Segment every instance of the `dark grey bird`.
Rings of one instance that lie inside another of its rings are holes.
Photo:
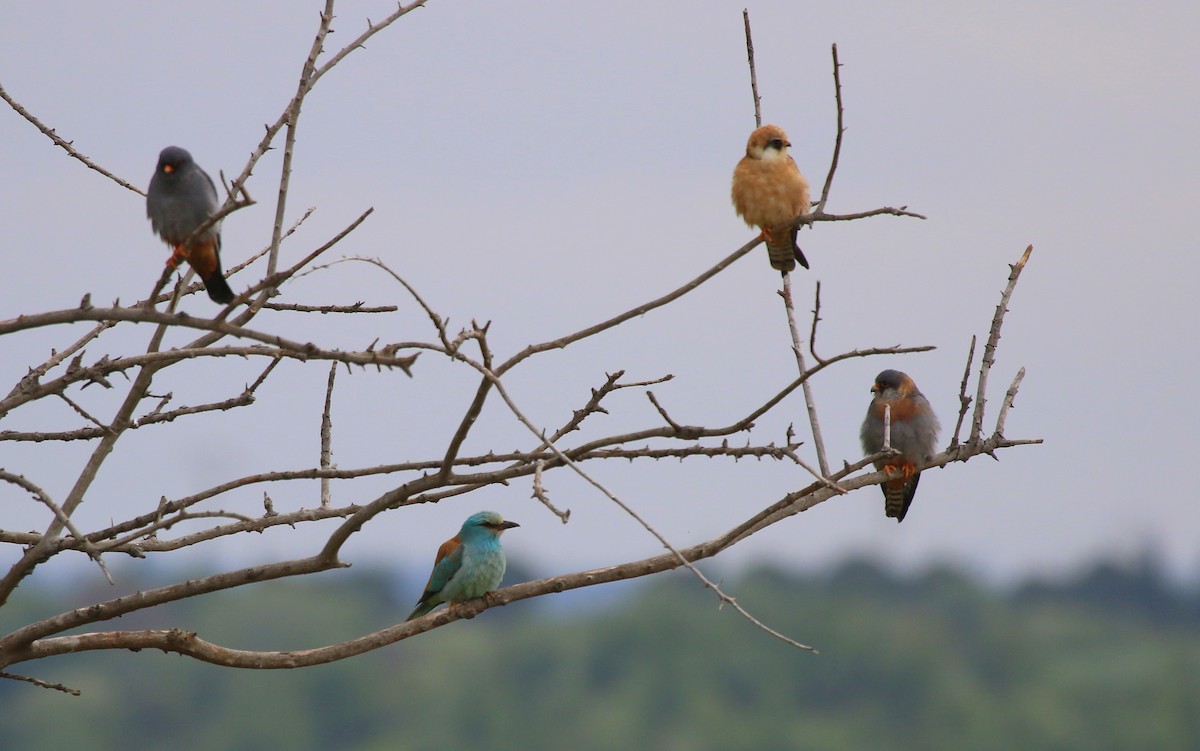
[[[885,514],[902,522],[915,495],[919,480],[918,466],[927,462],[936,454],[936,445],[940,424],[928,401],[908,375],[900,371],[889,369],[878,374],[871,389],[874,395],[861,428],[860,436],[864,452],[869,455],[879,452],[883,446],[885,405],[891,407],[890,430],[890,446],[900,451],[900,455],[875,462],[876,469],[900,476],[888,480],[881,485],[885,500]]]
[[[174,269],[183,261],[187,261],[202,280],[211,299],[219,304],[228,304],[234,300],[234,295],[223,275],[219,257],[221,244],[220,220],[190,239],[191,235],[219,209],[218,199],[213,180],[194,162],[190,152],[176,146],[171,146],[162,150],[147,193],[147,215],[154,231],[174,251],[167,263]]]

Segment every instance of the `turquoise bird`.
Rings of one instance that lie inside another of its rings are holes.
[[[411,620],[426,614],[442,603],[460,603],[483,596],[498,587],[506,568],[506,560],[499,536],[507,529],[520,526],[516,522],[506,521],[496,512],[483,511],[470,516],[463,524],[458,534],[442,544],[438,550],[431,576],[417,605],[406,620]]]

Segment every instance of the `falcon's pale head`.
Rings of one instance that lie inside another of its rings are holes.
[[[784,130],[777,125],[765,125],[752,132],[747,143],[746,151],[747,157],[758,160],[771,161],[782,159],[786,157],[788,148],[791,144]]]

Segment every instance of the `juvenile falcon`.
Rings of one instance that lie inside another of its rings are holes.
[[[887,516],[903,521],[915,495],[920,475],[917,466],[926,462],[936,454],[935,447],[940,424],[928,401],[908,375],[900,371],[889,369],[878,374],[871,389],[874,395],[861,428],[860,436],[864,452],[869,455],[879,452],[883,447],[884,415],[885,406],[891,405],[890,445],[900,451],[901,455],[875,462],[875,468],[900,477],[886,481],[881,486],[885,499],[885,511]]]
[[[807,270],[809,264],[796,242],[798,228],[787,227],[799,215],[809,213],[811,207],[808,183],[787,151],[791,145],[785,132],[776,125],[765,125],[752,132],[747,142],[746,153],[734,170],[732,182],[732,201],[738,214],[748,225],[760,227],[772,267],[785,273],[794,269],[796,260]]]
[[[235,296],[223,276],[219,256],[221,246],[220,221],[216,222],[184,245],[189,236],[218,210],[218,197],[213,181],[194,161],[190,153],[181,147],[171,146],[162,150],[147,193],[147,215],[156,234],[174,250],[167,263],[174,269],[185,259],[201,278],[211,299],[220,304],[230,304]]]

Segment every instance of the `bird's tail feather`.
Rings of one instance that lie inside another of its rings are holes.
[[[912,503],[919,480],[919,472],[906,479],[900,478],[883,483],[882,487],[885,498],[885,512],[887,517],[896,518],[898,523],[903,521]]]
[[[188,248],[184,256],[189,264],[196,272],[203,282],[208,294],[213,301],[222,304],[228,304],[233,301],[234,295],[223,275],[219,255],[220,241],[219,237],[205,239],[197,242]]]
[[[785,231],[778,231],[771,234],[771,239],[766,242],[771,267],[777,270],[788,272],[794,270],[796,261],[807,270],[809,265],[803,253],[796,242],[797,229]]]
[[[216,272],[207,278],[202,280],[209,296],[213,301],[219,304],[226,305],[232,302],[235,296],[232,290],[218,267]]]
[[[418,618],[428,613],[438,604],[425,601],[421,601],[414,609],[405,620],[408,621]]]

